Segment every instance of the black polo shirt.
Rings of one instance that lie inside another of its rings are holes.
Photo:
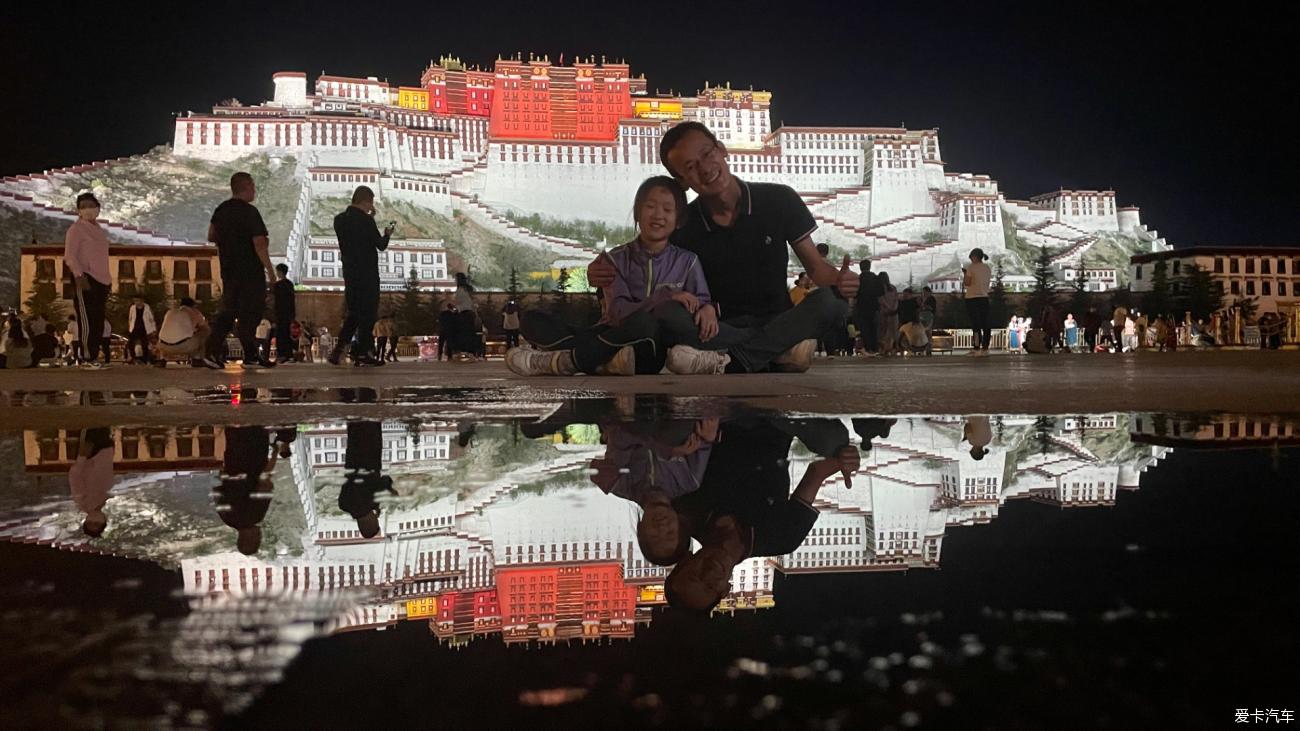
[[[672,243],[696,254],[702,266],[713,301],[718,303],[722,318],[728,320],[743,316],[771,317],[790,308],[791,304],[786,284],[789,266],[789,247],[818,228],[812,215],[798,194],[786,184],[750,183],[737,178],[741,191],[736,220],[731,227],[722,227],[713,221],[699,198],[690,204],[684,226],[673,234]]]
[[[215,231],[222,277],[225,281],[237,281],[245,279],[259,279],[263,277],[263,264],[257,253],[254,243],[255,238],[268,236],[268,231],[257,207],[240,199],[233,198],[225,201],[216,208],[210,221]]]

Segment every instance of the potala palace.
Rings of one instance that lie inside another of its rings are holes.
[[[1137,207],[1119,207],[1114,190],[1056,190],[1024,200],[1007,199],[991,176],[946,169],[937,130],[875,127],[772,127],[769,112],[772,93],[709,83],[695,95],[652,94],[626,63],[592,59],[553,63],[547,57],[498,58],[490,70],[471,67],[454,58],[444,57],[426,67],[418,85],[402,86],[375,79],[285,72],[273,74],[273,98],[253,106],[230,100],[205,113],[188,113],[175,120],[173,150],[179,157],[224,164],[255,153],[294,160],[301,191],[287,241],[272,246],[283,251],[296,280],[310,287],[328,288],[327,267],[310,267],[333,242],[312,240],[309,222],[312,199],[348,194],[357,184],[369,184],[386,200],[400,200],[445,216],[459,215],[516,242],[550,252],[558,262],[587,263],[598,247],[524,228],[511,219],[535,213],[555,220],[630,226],[632,194],[641,179],[662,173],[657,143],[665,130],[681,120],[696,120],[708,125],[728,148],[733,172],[748,180],[786,183],[801,193],[821,225],[814,238],[854,257],[868,257],[896,279],[945,281],[973,246],[996,256],[1007,254],[1009,238],[1033,247],[1047,246],[1058,268],[1074,270],[1100,240],[1120,241],[1124,257],[1093,278],[1098,284],[1123,272],[1129,254],[1168,248],[1142,221]],[[4,179],[0,202],[39,201],[43,179],[60,172]],[[1027,255],[1008,256],[1010,272],[1023,271]],[[449,276],[445,268],[429,272],[437,281]]]

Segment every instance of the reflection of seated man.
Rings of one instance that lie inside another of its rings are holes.
[[[72,497],[78,508],[86,514],[82,527],[83,533],[92,538],[100,536],[106,528],[107,518],[103,511],[113,482],[114,442],[108,428],[83,429],[80,436],[78,455],[69,472],[69,479]]]
[[[607,446],[605,456],[591,461],[592,481],[603,490],[637,504],[642,512],[637,525],[638,543],[645,558],[658,565],[672,565],[687,555],[690,543],[690,527],[673,506],[674,500],[700,487],[719,428],[716,418],[699,421],[676,420],[649,424],[650,429],[638,429],[642,424],[631,422],[611,422],[602,428]]]
[[[232,426],[225,429],[225,447],[221,483],[216,489],[216,509],[223,522],[237,531],[237,548],[243,555],[254,555],[260,547],[262,538],[260,524],[268,511],[271,499],[272,484],[269,474],[274,467],[275,459],[270,454],[267,428],[258,426]]]
[[[381,475],[382,432],[380,423],[375,421],[354,422],[347,424],[347,443],[345,455],[345,482],[340,492],[338,502],[339,508],[353,517],[357,522],[358,530],[364,538],[374,538],[380,531],[379,519],[380,510],[375,494],[382,492],[396,494],[391,476]]]
[[[202,358],[210,329],[205,317],[197,308],[193,299],[187,297],[181,299],[178,305],[168,310],[158,334],[157,346],[160,359],[188,359],[193,366]]]
[[[859,447],[862,452],[871,451],[873,438],[887,439],[896,420],[876,417],[865,417],[863,418],[853,418],[851,421],[854,432],[862,439]]]
[[[673,501],[692,527],[693,536],[703,545],[700,550],[679,562],[665,581],[665,593],[670,606],[700,611],[711,609],[726,595],[734,567],[748,557],[788,554],[801,544],[819,516],[812,504],[823,482],[838,472],[843,474],[848,487],[859,464],[858,450],[849,445],[848,433],[840,422],[827,419],[804,420],[746,419],[724,423],[700,489]],[[787,459],[794,436],[823,458],[811,463],[791,494]]]

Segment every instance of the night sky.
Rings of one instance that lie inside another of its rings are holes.
[[[1292,185],[1282,182],[1297,160],[1294,9],[1209,11],[1188,3],[1164,7],[1083,3],[882,3],[851,7],[849,3],[595,3],[371,2],[317,2],[25,3],[9,5],[0,35],[0,100],[0,174],[23,173],[147,151],[172,139],[172,113],[183,110],[204,111],[229,96],[254,104],[272,95],[271,73],[286,70],[385,78],[414,86],[429,59],[446,53],[489,67],[498,54],[601,55],[626,58],[654,89],[695,92],[706,80],[773,91],[772,124],[937,127],[948,170],[992,175],[1008,197],[1021,198],[1058,188],[1117,189],[1121,205],[1141,205],[1143,221],[1180,247],[1196,244],[1296,245]]]

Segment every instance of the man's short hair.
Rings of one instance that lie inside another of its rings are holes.
[[[824,258],[828,257],[830,252],[829,245],[824,243],[820,243],[815,246],[818,253]]]
[[[717,138],[707,126],[697,121],[685,121],[672,127],[662,136],[659,150],[661,162],[671,175],[678,179],[682,176],[672,168],[667,155],[690,131],[696,131],[705,135],[716,144],[720,144]]]
[[[80,194],[76,198],[76,208],[80,209],[83,203],[88,202],[93,203],[96,207],[100,206],[99,202],[92,192],[85,192]]]
[[[862,259],[859,263],[860,267],[864,270],[871,270],[871,261],[868,259]]]
[[[253,185],[253,178],[249,173],[241,171],[233,174],[230,180],[230,185],[232,193],[237,194],[247,189]]]
[[[284,263],[276,264],[275,270],[280,273],[287,275],[289,269],[288,265]]]
[[[196,303],[192,298],[188,297],[183,297],[180,301],[180,305],[186,307],[195,307]]]
[[[359,185],[354,191],[352,195],[351,202],[353,205],[365,202],[373,201],[375,197],[373,190],[369,187],[364,185]]]

